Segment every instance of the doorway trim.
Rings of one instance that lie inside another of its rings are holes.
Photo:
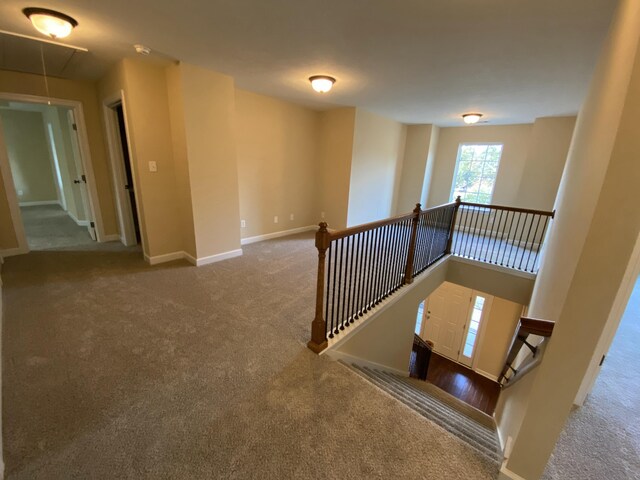
[[[0,250],[0,258],[10,256],[29,253],[29,247],[19,207],[18,200],[9,163],[8,154],[4,137],[4,131],[0,122],[0,172],[2,176],[8,204],[18,246],[10,249]]]
[[[77,131],[79,142],[80,155],[83,168],[88,180],[89,208],[95,227],[98,242],[103,242],[113,240],[105,235],[102,214],[99,205],[98,195],[89,144],[82,102],[78,101],[51,97],[51,98],[33,95],[21,94],[6,92],[0,92],[0,100],[13,101],[27,103],[32,103],[66,107],[73,109],[77,127]],[[6,144],[3,137],[0,149],[6,150]],[[17,202],[17,196],[13,187],[13,200]],[[14,227],[25,229],[20,216],[20,227]]]
[[[110,163],[112,174],[113,189],[116,201],[116,209],[120,231],[120,241],[126,246],[137,245],[133,219],[127,194],[121,186],[126,184],[125,174],[123,168],[125,160],[121,152],[121,143],[119,139],[119,134],[117,118],[114,108],[118,103],[122,105],[125,127],[127,134],[127,147],[129,154],[131,173],[134,185],[134,194],[136,198],[136,212],[138,216],[138,221],[143,222],[140,210],[140,200],[137,195],[139,191],[137,178],[132,155],[130,129],[127,114],[125,95],[124,90],[120,90],[108,96],[103,100],[102,105]],[[140,242],[145,255],[145,235],[144,229],[140,223]]]

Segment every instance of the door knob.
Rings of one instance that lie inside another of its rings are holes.
[[[80,180],[76,179],[74,179],[73,182],[75,184],[79,184],[81,183]]]

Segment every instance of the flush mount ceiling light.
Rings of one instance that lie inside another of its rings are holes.
[[[329,92],[332,89],[333,85],[336,81],[336,79],[332,77],[324,75],[315,75],[308,78],[310,82],[312,87],[316,92],[323,93]]]
[[[483,115],[479,113],[468,113],[462,115],[463,121],[467,124],[474,124],[478,122],[480,120]]]
[[[67,37],[78,24],[76,20],[69,16],[59,12],[42,8],[26,8],[22,11],[29,19],[37,30],[45,35],[55,39],[59,39]]]

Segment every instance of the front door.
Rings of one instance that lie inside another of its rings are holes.
[[[427,302],[427,322],[425,328],[425,337],[434,343],[434,350],[438,353],[458,362],[462,337],[465,327],[472,293],[472,289],[446,282],[432,293]]]

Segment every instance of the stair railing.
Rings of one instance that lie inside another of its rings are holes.
[[[413,278],[450,253],[456,214],[461,202],[459,198],[454,202],[425,210],[418,203],[412,213],[336,231],[328,229],[326,223],[320,223],[315,242],[318,252],[318,264],[315,317],[312,323],[312,334],[307,346],[317,354],[328,346],[328,339],[335,337],[389,296],[405,285],[413,282]]]
[[[535,210],[495,205],[461,202],[457,215],[453,243],[451,250],[454,255],[532,273],[537,272],[540,251],[547,229],[555,215],[554,211]]]
[[[546,343],[549,337],[551,337],[555,324],[553,321],[525,317],[521,317],[516,327],[512,341],[505,360],[505,364],[498,381],[504,389],[505,388],[512,385],[518,381],[537,366],[541,361],[543,352],[546,347]],[[516,368],[514,364],[520,353],[523,348],[527,348],[532,354]],[[536,335],[544,338],[542,342],[534,346],[529,340],[529,335]]]

